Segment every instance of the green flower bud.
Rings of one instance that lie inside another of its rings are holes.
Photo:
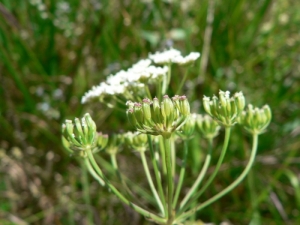
[[[142,105],[142,107],[144,118],[148,125],[150,125],[152,121],[151,120],[151,106],[150,108],[151,101],[148,99],[144,99]]]
[[[134,108],[134,115],[139,126],[143,126],[142,125],[144,122],[144,116],[142,108],[142,105],[139,103],[135,103]]]
[[[123,136],[119,134],[112,134],[114,135],[110,135],[109,139],[108,137],[108,142],[106,147],[105,150],[108,154],[117,154],[121,144],[123,143]]]
[[[238,114],[242,112],[244,110],[246,102],[245,104],[245,98],[242,92],[237,92],[239,93],[235,93],[234,98],[237,108],[238,112]]]
[[[190,139],[192,137],[195,127],[197,115],[195,114],[189,115],[186,121],[176,133],[183,139]]]
[[[108,136],[107,134],[102,134],[101,132],[97,134],[98,137],[97,142],[97,146],[93,151],[93,153],[96,153],[102,150],[107,146],[109,137]]]
[[[180,109],[179,111],[181,112],[182,116],[186,116],[185,117],[190,115],[190,106],[186,96],[181,96],[179,97],[180,103]]]
[[[163,100],[161,104],[161,113],[164,118],[168,118],[168,117],[172,116],[172,113],[173,115],[175,109],[174,106],[174,105],[172,101],[169,97],[170,96],[166,95],[163,98]]]
[[[174,121],[174,120],[176,113],[176,109],[171,99],[166,95],[165,95],[161,104],[161,112],[162,118],[164,122],[165,127],[171,127]]]
[[[211,107],[210,98],[205,96],[203,98],[203,106],[206,112],[210,115],[212,115],[211,112]]]
[[[220,129],[220,127],[216,121],[211,118],[211,117],[206,115],[204,116],[203,116],[199,114],[197,117],[196,123],[199,130],[201,134],[204,138],[208,139],[212,139],[217,136]]]
[[[161,123],[161,119],[160,117],[161,111],[159,101],[156,97],[153,99],[152,108],[151,106],[152,114],[153,117],[152,118],[154,123]]]
[[[251,104],[249,104],[246,110],[242,112],[242,113],[239,118],[239,123],[249,132],[253,134],[260,134],[264,132],[266,128],[269,124],[271,120],[271,110],[269,106],[267,105],[264,106],[260,109],[256,107],[255,109]]]
[[[179,100],[180,96],[178,95],[176,95],[173,97],[172,98],[173,103],[177,110],[180,110],[180,101]]]
[[[148,141],[147,136],[147,134],[135,134],[134,136],[133,134],[132,142],[132,146],[135,150],[140,151],[145,151],[147,148]]]
[[[131,108],[126,111],[127,115],[127,117],[129,121],[132,125],[133,126],[135,126],[133,127],[137,126],[137,122],[134,114],[134,110],[135,109]]]
[[[92,142],[92,141],[95,137],[96,132],[94,132],[97,128],[95,123],[91,117],[87,112],[84,116],[85,121],[84,132],[86,133],[88,140],[88,142]],[[84,125],[84,122],[83,123]],[[88,129],[89,128],[91,129]]]

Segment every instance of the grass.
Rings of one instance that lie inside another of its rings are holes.
[[[0,188],[0,224],[88,224],[91,211],[94,224],[150,224],[117,201],[89,176],[90,200],[86,197],[85,184],[79,163],[64,152],[60,139],[60,126],[64,119],[82,115],[85,111],[90,111],[101,130],[112,132],[128,128],[124,113],[108,110],[102,105],[82,106],[79,101],[84,92],[101,81],[108,75],[128,66],[151,53],[168,46],[172,40],[173,46],[185,53],[192,51],[202,52],[202,61],[191,70],[190,79],[182,89],[194,101],[193,108],[194,112],[204,112],[198,103],[204,94],[211,95],[221,89],[236,91],[242,90],[249,101],[259,106],[267,102],[273,110],[273,120],[267,132],[261,136],[256,163],[250,176],[231,193],[196,215],[198,219],[208,222],[220,223],[225,220],[235,224],[300,224],[299,150],[300,146],[299,137],[300,112],[299,67],[300,38],[298,28],[300,20],[299,3],[291,0],[263,0],[258,2],[241,0],[229,1],[206,0],[200,1],[116,1],[86,1],[72,0],[65,2],[58,0],[39,1],[35,0],[21,1],[0,0]],[[248,155],[249,137],[236,127],[243,135],[242,141],[238,135],[232,137],[231,145],[220,175],[204,197],[211,196],[238,176]],[[197,165],[201,166],[201,151],[197,151],[193,158],[197,158],[195,168],[190,168],[190,173],[195,173]],[[123,167],[130,158],[130,154],[124,154],[120,160]],[[196,149],[199,144],[195,141],[190,144]],[[137,175],[137,182],[142,182],[141,175]],[[212,162],[219,156],[215,152]],[[175,71],[176,75],[181,76],[181,71]],[[129,165],[128,171],[136,170]]]

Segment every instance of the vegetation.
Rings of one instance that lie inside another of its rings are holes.
[[[131,129],[124,111],[109,109],[103,104],[80,104],[81,98],[87,90],[122,69],[126,69],[132,64],[154,52],[172,45],[184,53],[201,52],[201,59],[190,69],[189,78],[181,90],[190,99],[192,112],[203,113],[204,109],[200,102],[204,95],[211,96],[220,89],[234,92],[242,90],[248,101],[258,106],[268,103],[272,109],[273,119],[266,133],[261,135],[255,164],[247,177],[239,186],[224,197],[195,215],[195,219],[218,224],[224,221],[234,224],[300,224],[299,138],[300,114],[299,66],[300,38],[298,26],[300,19],[298,11],[299,3],[291,0],[231,1],[204,0],[200,1],[124,1],[36,0],[22,1],[0,0],[0,194],[0,224],[151,224],[149,222],[124,205],[86,173],[85,167],[74,157],[69,157],[61,144],[61,125],[66,118],[82,117],[88,111],[100,129],[110,133]],[[250,137],[239,127],[235,127],[224,163],[216,179],[203,196],[204,200],[221,190],[240,174],[249,156]],[[128,174],[136,171],[135,182],[145,182],[144,174],[135,168],[136,160],[129,151],[124,151],[119,159],[120,167],[126,169]],[[196,177],[203,160],[203,152],[194,150],[187,160],[190,177]],[[218,138],[208,172],[212,172],[219,156],[222,141]],[[177,69],[169,87],[175,87],[183,76],[183,71]],[[199,141],[191,143],[191,148],[199,149]],[[102,164],[108,168],[107,160],[100,159]],[[223,129],[220,136],[224,135]]]

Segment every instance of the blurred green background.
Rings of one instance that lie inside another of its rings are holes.
[[[255,166],[247,179],[232,192],[196,215],[198,219],[219,224],[223,221],[233,224],[300,224],[300,69],[300,1],[288,0],[234,0],[230,1],[212,0],[161,1],[157,0],[64,0],[0,0],[0,224],[89,224],[89,215],[96,224],[152,224],[124,206],[113,196],[89,177],[90,193],[85,192],[83,176],[80,163],[66,154],[61,145],[60,129],[63,119],[78,117],[89,111],[101,130],[109,133],[128,128],[124,114],[108,109],[102,105],[80,105],[82,94],[110,74],[126,68],[150,53],[172,46],[186,54],[192,51],[202,52],[201,61],[196,64],[183,90],[189,98],[194,112],[203,112],[200,101],[204,94],[210,96],[220,90],[243,91],[248,101],[258,106],[268,103],[273,111],[273,119],[267,132],[260,137],[258,154]],[[207,198],[230,183],[241,172],[248,154],[249,136],[236,126],[230,143],[230,147],[220,174],[212,187],[206,194]],[[124,166],[131,160],[129,155],[124,154],[120,159]],[[191,170],[190,183],[196,175],[199,167],[195,166]],[[201,161],[201,152],[193,152],[194,156]],[[91,195],[91,204],[84,200],[87,195]],[[216,151],[212,164],[212,168],[218,156]],[[177,76],[183,76],[179,70],[173,73]],[[216,146],[222,142],[222,133]]]

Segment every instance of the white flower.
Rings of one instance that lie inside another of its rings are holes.
[[[134,69],[141,69],[149,67],[151,64],[151,60],[149,59],[143,59],[141,60],[135,64],[130,68]]]
[[[166,75],[168,71],[168,66],[162,67],[156,67],[151,64],[151,59],[145,59],[139,61],[126,71],[122,70],[114,75],[109,75],[104,83],[103,81],[97,86],[92,87],[92,89],[85,93],[82,98],[81,103],[83,104],[94,98],[103,99],[104,96],[108,95],[112,95],[121,94],[126,95],[127,91],[128,91],[134,94],[138,94],[139,90],[143,89],[145,83],[149,83],[154,82],[161,77]]]
[[[192,63],[198,59],[200,57],[200,53],[196,52],[191,52],[190,54],[184,57],[180,56],[182,55],[176,57],[173,61],[175,63],[182,65],[187,65]]]
[[[102,96],[107,95],[111,95],[120,94],[124,93],[126,86],[122,84],[114,85],[107,84],[103,82],[99,84],[101,85],[92,87],[92,88],[90,91],[86,92],[82,98],[81,103],[83,104],[94,98],[99,98]]]
[[[168,67],[167,66],[161,67],[159,67],[151,66],[147,68],[149,72],[152,76],[151,77],[152,79],[156,79],[160,77],[166,76],[166,75],[168,71]]]
[[[126,71],[122,70],[117,73],[118,74],[108,76],[107,81],[106,79],[106,83],[110,84],[111,85],[115,85],[122,84],[127,81],[127,79],[128,75]]]
[[[171,49],[163,51],[164,52],[157,52],[154,54],[150,54],[149,57],[152,60],[157,64],[165,64],[172,63],[173,61],[176,57],[181,55],[180,51],[179,51],[175,49],[171,48]]]

